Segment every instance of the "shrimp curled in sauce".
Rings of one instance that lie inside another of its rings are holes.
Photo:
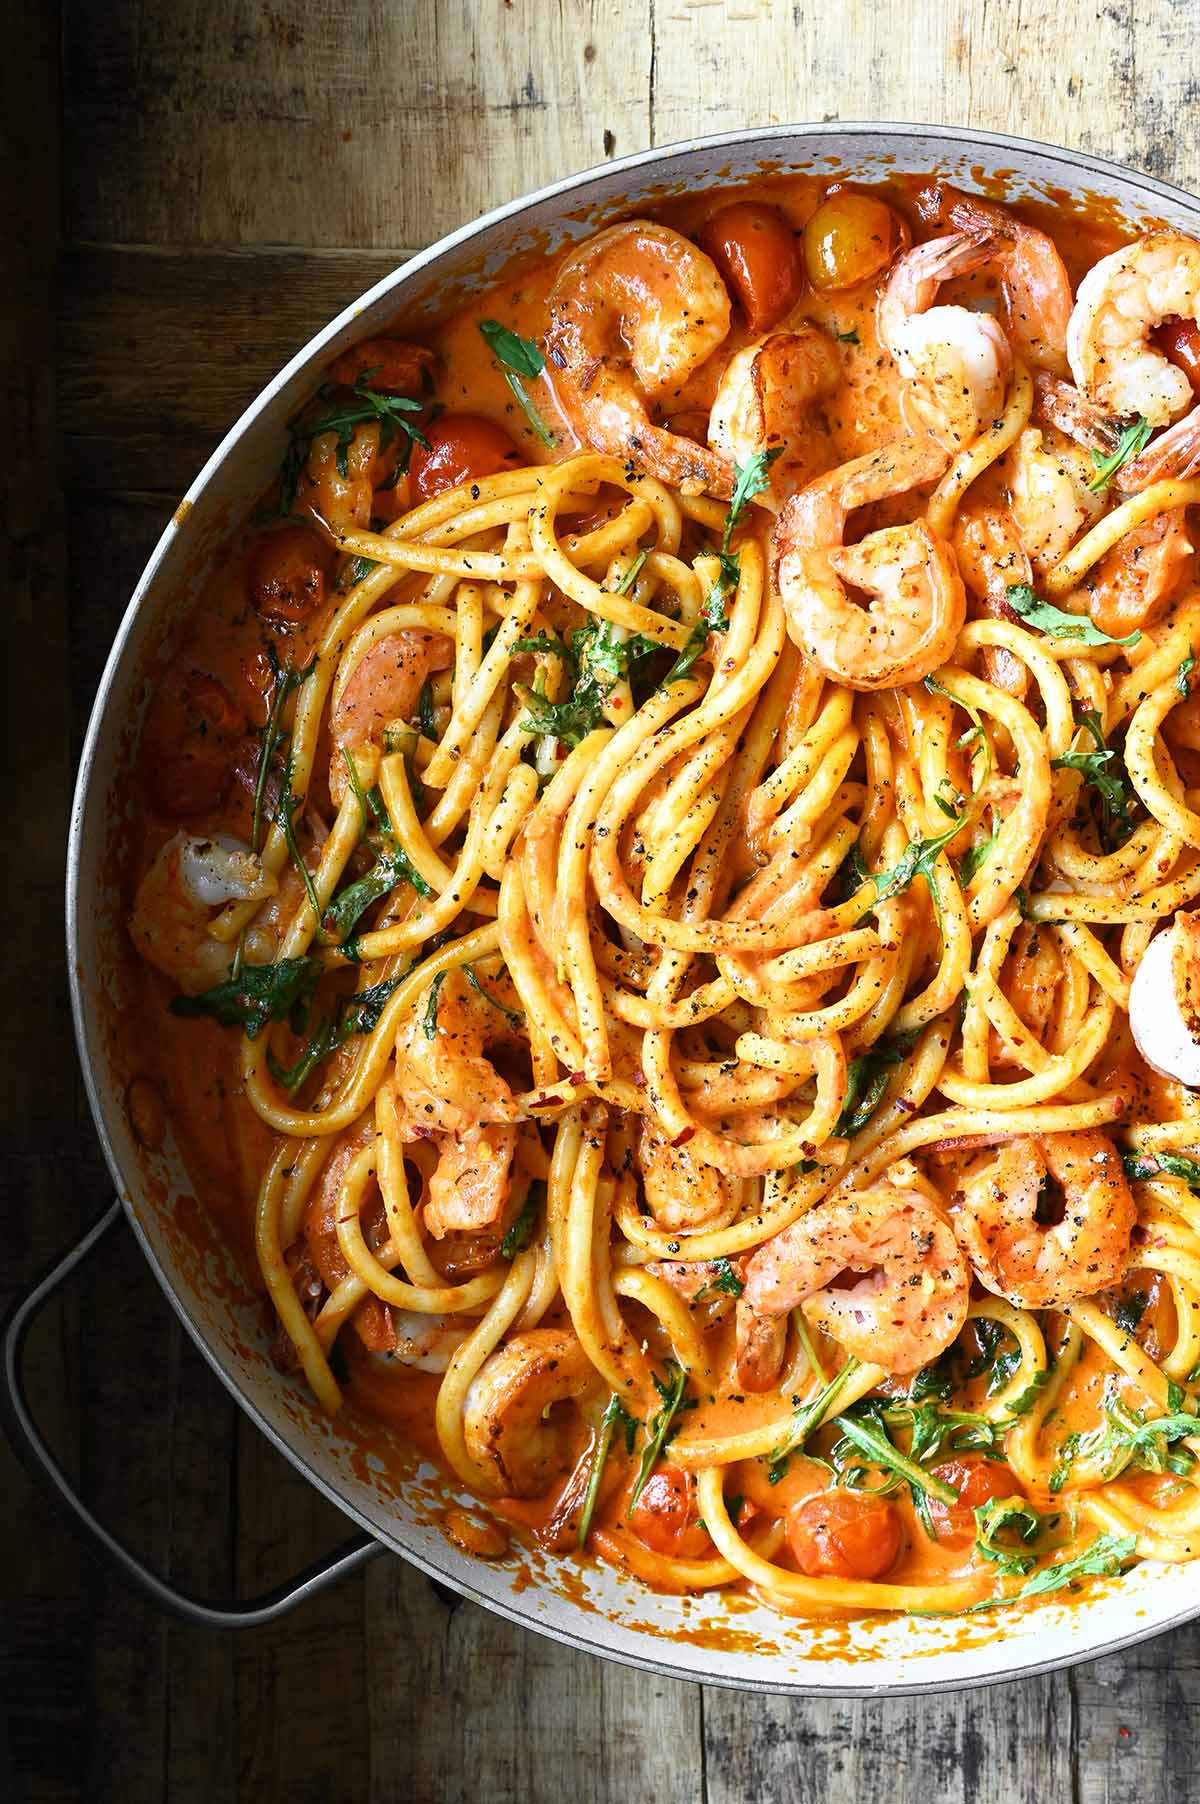
[[[893,356],[908,387],[904,400],[918,420],[952,453],[975,441],[984,425],[1000,412],[1012,359],[1004,331],[991,316],[957,305],[934,305],[941,283],[981,267],[994,257],[1000,243],[992,233],[971,231],[954,233],[914,247],[897,258],[877,304],[879,338]]]
[[[208,928],[218,908],[231,901],[264,901],[276,892],[277,882],[247,846],[229,836],[197,837],[179,831],[164,844],[139,885],[128,929],[140,954],[158,969],[176,980],[185,993],[196,994],[223,979],[232,963],[233,947],[209,935]]]
[[[714,263],[695,244],[672,229],[643,219],[611,226],[585,242],[561,267],[548,301],[550,323],[544,342],[565,409],[585,442],[597,450],[635,463],[687,493],[731,494],[732,473],[723,456],[652,422],[649,407],[666,402],[726,339],[730,324],[730,299]]]
[[[794,642],[829,675],[856,690],[872,690],[920,681],[949,657],[966,617],[965,592],[951,545],[936,537],[924,520],[876,531],[852,547],[843,544],[847,520],[852,510],[938,477],[946,458],[930,438],[898,442],[844,465],[809,484],[784,505],[775,527],[776,580]],[[847,582],[873,597],[866,608],[852,598]]]
[[[593,1395],[601,1382],[575,1335],[568,1329],[539,1328],[514,1336],[489,1357],[469,1387],[463,1418],[464,1438],[471,1457],[503,1494],[526,1498],[540,1496],[571,1463],[570,1424],[550,1414],[556,1405],[581,1402]]]
[[[769,334],[737,351],[724,369],[710,415],[709,438],[712,447],[732,464],[745,465],[756,454],[775,453],[765,498],[777,507],[781,498],[820,472],[821,438],[812,420],[816,402],[836,389],[843,370],[834,342],[816,327],[802,321],[794,330]]]
[[[1150,233],[1097,262],[1081,281],[1067,331],[1067,354],[1076,383],[1089,400],[1118,416],[1140,414],[1153,426],[1163,426],[1190,407],[1193,397],[1188,376],[1149,342],[1154,329],[1171,316],[1200,320],[1200,241],[1175,230]]]
[[[952,1209],[955,1233],[984,1285],[1013,1304],[1032,1309],[1058,1307],[1074,1299],[1092,1295],[1119,1281],[1125,1270],[1137,1210],[1117,1150],[1110,1138],[1097,1131],[1016,1139],[966,1169],[960,1195]],[[1048,1177],[1061,1189],[1063,1217],[1056,1225],[1042,1225],[1037,1218],[1039,1199]]]
[[[759,1317],[780,1317],[802,1303],[806,1314],[849,1353],[896,1373],[910,1373],[935,1360],[956,1337],[966,1320],[969,1298],[969,1271],[951,1229],[933,1208],[893,1185],[884,1183],[845,1199],[821,1202],[757,1250],[747,1261],[741,1307]],[[866,1274],[850,1288],[833,1288],[835,1281],[846,1271]]]
[[[369,744],[381,745],[388,727],[410,721],[416,711],[423,686],[430,676],[454,666],[454,642],[445,634],[405,628],[386,635],[370,646],[336,694],[331,720],[334,749],[330,767],[330,789],[335,803],[340,803],[348,779],[344,753]]]

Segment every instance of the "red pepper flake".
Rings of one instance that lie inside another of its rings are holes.
[[[906,1113],[915,1113],[916,1105],[908,1099],[899,1096],[896,1100],[896,1106],[902,1111]]]
[[[1124,1725],[1120,1725],[1118,1728],[1118,1733],[1121,1738],[1129,1738],[1131,1733],[1130,1729]]]
[[[689,1126],[684,1129],[672,1140],[671,1145],[673,1149],[680,1148],[693,1138],[696,1132],[695,1126]]]
[[[561,1099],[553,1096],[541,1096],[528,1099],[530,1108],[548,1108],[556,1105]]]
[[[434,1130],[422,1124],[413,1124],[415,1133],[418,1138],[425,1139],[432,1139],[434,1136]]]
[[[586,1081],[586,1074],[582,1071],[571,1073],[568,1080],[574,1086],[583,1085]]]

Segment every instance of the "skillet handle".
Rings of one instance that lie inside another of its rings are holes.
[[[258,1596],[249,1599],[207,1600],[193,1598],[147,1567],[98,1520],[75,1489],[38,1430],[25,1398],[23,1360],[24,1338],[42,1306],[75,1271],[122,1216],[121,1202],[115,1198],[85,1233],[17,1302],[0,1331],[4,1364],[0,1376],[0,1418],[14,1448],[34,1479],[51,1490],[98,1552],[126,1582],[157,1607],[193,1625],[210,1628],[242,1628],[270,1622],[324,1588],[346,1576],[386,1549],[373,1537],[361,1531],[333,1553],[306,1568],[294,1578]]]

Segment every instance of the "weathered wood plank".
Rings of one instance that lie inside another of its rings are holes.
[[[1171,1635],[1081,1667],[1072,1675],[1078,1713],[1077,1804],[1116,1804],[1136,1793],[1140,1804],[1177,1804],[1200,1797],[1195,1768],[1193,1728],[1200,1717],[1200,1629],[1194,1624]]]
[[[833,1799],[869,1799],[872,1804],[1040,1804],[1072,1798],[1071,1704],[1067,1675],[1061,1674],[985,1691],[874,1701],[792,1702],[705,1689],[706,1804],[738,1804],[752,1796],[762,1804],[824,1804]]]
[[[73,176],[66,193],[66,230],[71,238],[121,241],[291,243],[369,246],[426,242],[495,204],[588,164],[644,146],[650,135],[649,0],[561,0],[553,7],[526,0],[439,0],[436,5],[367,8],[351,0],[252,11],[239,0],[214,0],[202,9],[137,0],[113,9],[105,0],[71,0],[65,41],[66,153]]]
[[[597,1804],[644,1797],[660,1804],[703,1804],[703,1766],[699,1687],[613,1666],[557,1645],[438,1591],[423,1576],[397,1560],[375,1563],[367,1572],[367,1679],[371,1721],[372,1795],[401,1798],[411,1804],[555,1804]]]

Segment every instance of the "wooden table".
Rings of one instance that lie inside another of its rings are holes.
[[[0,80],[1,164],[12,193],[0,218],[8,440],[0,519],[13,655],[6,659],[8,921],[0,943],[0,990],[10,1011],[0,1098],[7,1231],[1,1283],[15,1289],[96,1210],[108,1190],[75,1070],[61,957],[61,874],[72,765],[102,657],[147,550],[219,432],[308,334],[403,254],[498,201],[603,158],[700,132],[797,117],[968,121],[1108,153],[1185,184],[1200,185],[1195,5],[1159,0],[1099,7],[1081,0],[849,0],[841,6],[785,0],[320,0],[65,0],[61,28],[53,0],[13,0]],[[197,1633],[157,1617],[99,1573],[3,1454],[7,1745],[0,1739],[0,1794],[17,1800],[188,1804],[595,1800],[837,1800],[1175,1804],[1200,1797],[1190,1748],[1200,1711],[1200,1630],[1188,1630],[1094,1665],[989,1692],[887,1703],[788,1703],[701,1689],[607,1666],[506,1626],[387,1559],[274,1627],[236,1637]],[[242,1418],[190,1346],[129,1239],[118,1237],[42,1327],[37,1360],[40,1406],[70,1467],[113,1527],[184,1583],[208,1592],[262,1586],[338,1540],[344,1524]]]

